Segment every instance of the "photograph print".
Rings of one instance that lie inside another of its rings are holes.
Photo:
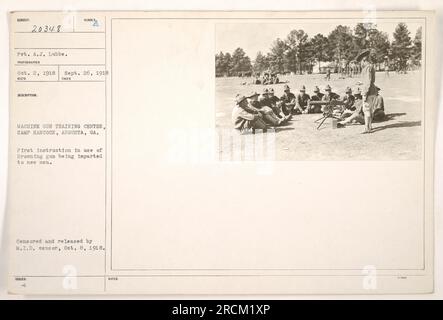
[[[268,160],[421,160],[423,152],[423,131],[422,123],[424,108],[423,91],[425,62],[424,64],[423,21],[419,19],[395,20],[378,19],[376,23],[354,20],[300,21],[295,19],[293,23],[224,23],[216,25],[215,81],[216,127],[220,141],[218,149],[219,159],[227,161]]]

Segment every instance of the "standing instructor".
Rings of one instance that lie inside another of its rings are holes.
[[[366,49],[361,52],[356,58],[359,63],[361,60],[362,72],[362,99],[363,105],[362,107],[364,115],[365,127],[365,131],[362,133],[372,133],[372,123],[375,100],[377,95],[377,88],[375,85],[375,76],[374,57],[374,53],[370,49]]]

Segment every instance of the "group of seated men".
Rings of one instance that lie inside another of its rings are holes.
[[[264,130],[269,126],[278,126],[287,122],[294,114],[320,113],[325,112],[325,106],[334,100],[339,101],[339,104],[333,104],[333,115],[341,120],[338,126],[344,126],[348,123],[355,122],[364,124],[364,115],[362,109],[362,95],[359,88],[354,95],[350,87],[346,88],[345,94],[342,99],[338,94],[334,93],[328,84],[325,88],[325,94],[321,93],[319,87],[315,87],[313,96],[307,95],[305,85],[302,85],[297,95],[293,94],[288,85],[284,85],[284,94],[279,98],[275,96],[273,88],[265,88],[261,95],[255,92],[247,96],[241,95],[237,95],[236,100],[236,105],[233,110],[232,117],[234,128],[241,131],[249,129],[260,129]],[[376,121],[382,120],[385,115],[383,98],[378,94],[373,119]],[[310,103],[313,101],[321,101],[325,103]]]
[[[259,76],[255,77],[254,84],[261,84],[265,85],[274,84],[278,84],[280,81],[277,74],[274,74],[264,73],[261,80]]]

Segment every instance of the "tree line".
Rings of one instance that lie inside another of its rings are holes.
[[[253,62],[241,48],[236,48],[232,54],[220,52],[215,55],[215,66],[216,76],[246,76],[268,72],[284,74],[290,72],[297,74],[312,73],[314,65],[318,63],[320,68],[322,62],[332,63],[336,66],[341,66],[349,64],[361,50],[370,48],[375,50],[375,62],[378,67],[387,63],[396,69],[405,69],[409,65],[420,66],[422,46],[422,31],[421,27],[417,30],[414,38],[412,40],[410,31],[405,23],[399,23],[394,31],[392,43],[386,33],[378,30],[374,23],[359,23],[352,29],[347,26],[339,25],[326,36],[318,34],[311,38],[304,30],[291,30],[285,39],[278,38],[274,40],[268,53],[258,52]]]

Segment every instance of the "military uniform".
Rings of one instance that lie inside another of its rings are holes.
[[[266,106],[270,107],[271,102],[268,97],[267,97],[263,95],[261,95],[258,101],[260,106],[261,107]]]
[[[361,100],[362,98],[361,91],[359,90],[358,92],[353,95],[354,96],[354,100]]]
[[[326,80],[330,80],[331,74],[330,68],[329,70],[328,68],[326,76]]]
[[[346,94],[342,100],[344,104],[343,107],[342,111],[339,117],[342,119],[344,119],[349,116],[352,115],[356,108],[354,104],[355,104],[355,98],[352,94],[352,92],[351,88],[348,87],[346,90]]]
[[[285,115],[290,115],[295,105],[296,98],[294,94],[288,91],[289,92],[285,92],[281,97],[280,100],[282,103],[282,110]]]
[[[276,105],[280,100],[279,98],[275,96],[272,96],[268,98],[268,102],[269,101],[271,105]]]
[[[253,107],[246,101],[246,97],[241,95],[237,95],[236,100],[236,104],[232,112],[232,121],[235,129],[241,132],[250,129],[262,129],[262,130],[266,129],[266,125],[261,116],[258,110]]]
[[[325,93],[322,99],[322,101],[330,102],[332,100],[336,100],[340,98],[341,97],[337,94],[331,91],[327,92],[326,91],[326,95]]]
[[[314,90],[314,96],[313,94],[310,98],[311,101],[322,101],[324,94],[320,92],[320,89],[316,86]],[[311,105],[310,108],[309,112],[312,113],[321,113],[322,111],[322,107],[319,105]]]
[[[234,126],[234,128],[242,132],[248,129],[262,129],[262,130],[266,129],[266,125],[259,115],[257,111],[246,110],[240,106],[236,105],[232,112],[232,119]]]
[[[264,94],[261,99],[250,99],[249,101],[250,107],[260,112],[260,113],[263,117],[263,120],[268,124],[273,125],[271,126],[276,126],[280,125],[283,120],[278,117],[274,112],[272,108],[269,105],[269,101],[267,97],[266,98],[267,92],[267,90],[265,90]],[[249,98],[252,98],[258,96],[258,94],[254,92]]]
[[[311,101],[322,101],[324,94],[319,92],[311,96]]]
[[[281,118],[281,114],[282,112],[280,103],[280,99],[274,95],[270,96],[269,96],[267,101],[269,104],[269,106],[278,117]]]
[[[383,97],[379,95],[377,95],[374,99],[374,105],[373,120],[376,121],[381,121],[385,119],[384,102]]]
[[[304,93],[299,93],[296,97],[296,111],[302,112],[305,111],[308,106],[310,100],[310,96],[308,94]]]
[[[376,96],[377,94],[377,90],[375,84],[375,68],[373,64],[367,62],[363,67],[362,71],[363,85],[362,90],[362,94],[366,96],[366,104],[364,105],[364,109],[372,113],[374,112],[375,104],[374,106]]]
[[[355,97],[351,94],[352,95],[347,95],[343,98],[344,106],[345,109],[348,110],[354,111],[355,109],[354,102],[355,104]]]
[[[327,111],[333,111],[336,113],[341,113],[341,109],[338,109],[333,106],[332,106],[328,103],[332,101],[332,100],[336,100],[340,99],[340,96],[332,91],[332,89],[328,84],[325,88],[325,92],[326,92],[321,101],[328,102],[320,108],[323,113]]]

